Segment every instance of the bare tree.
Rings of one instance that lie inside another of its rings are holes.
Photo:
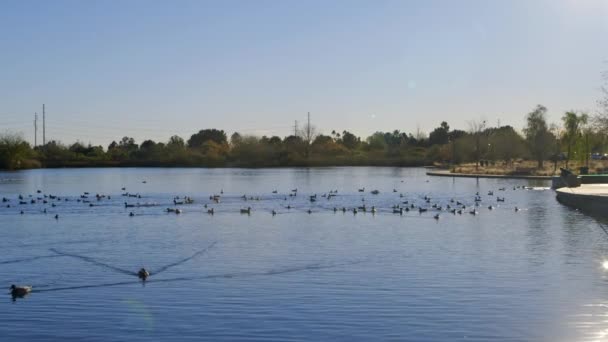
[[[311,124],[310,119],[310,113],[308,113],[307,122],[298,132],[298,136],[302,139],[305,149],[305,156],[308,160],[310,152],[310,147],[312,143],[318,134],[315,126]]]
[[[486,127],[486,120],[481,119],[477,120],[472,120],[468,121],[469,132],[474,138],[475,145],[475,149],[474,154],[476,162],[476,170],[480,169],[479,168],[479,163],[481,155],[481,140],[483,132]]]
[[[415,138],[418,141],[422,141],[426,139],[427,138],[426,134],[422,131],[419,124],[417,124]]]
[[[608,131],[608,71],[602,72],[603,85],[599,88],[602,94],[600,98],[597,102],[599,109],[597,114],[593,117],[592,122],[594,127],[596,131],[601,132],[604,136]]]

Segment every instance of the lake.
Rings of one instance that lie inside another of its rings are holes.
[[[599,341],[608,337],[608,271],[603,264],[608,258],[608,236],[600,221],[558,204],[546,181],[429,177],[422,168],[347,168],[277,169],[206,169],[184,168],[59,169],[0,172],[0,196],[11,200],[0,207],[0,286],[6,286],[6,294],[0,302],[0,340],[5,341],[201,341],[389,341]],[[23,298],[12,298],[8,289],[11,284],[33,285],[33,292]],[[144,284],[133,273],[143,266],[152,274]],[[174,205],[174,196],[190,196],[195,203]],[[462,208],[456,202],[466,206],[462,214],[449,212],[447,206]],[[412,209],[401,214],[392,212],[395,205]],[[125,207],[125,203],[155,204],[149,207]],[[180,208],[182,214],[168,213],[166,208]],[[209,198],[219,194],[219,204]],[[250,215],[239,212],[250,206]],[[475,207],[476,192],[482,199]],[[19,194],[27,204],[19,204]],[[121,196],[127,192],[139,197]],[[418,207],[429,209],[421,214]]]

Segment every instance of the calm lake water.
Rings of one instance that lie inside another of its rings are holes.
[[[425,169],[406,168],[223,169],[67,169],[0,172],[0,196],[11,199],[0,208],[0,285],[7,289],[0,303],[0,341],[151,341],[160,340],[193,341],[207,340],[342,341],[600,341],[608,338],[608,272],[602,265],[608,258],[608,235],[597,220],[558,204],[548,182],[536,181],[481,179],[457,179],[425,176]],[[24,298],[12,299],[7,288],[13,283],[32,285],[35,291]],[[392,206],[405,202],[430,209],[424,213],[413,211],[393,215]],[[144,285],[132,274],[144,265],[152,274]],[[449,213],[445,207],[459,201],[468,206],[462,215]],[[173,205],[173,196],[192,196],[195,204]],[[124,203],[158,203],[156,207],[125,208]],[[53,200],[29,202],[45,193],[61,197]],[[208,196],[222,192],[220,203],[214,203]],[[365,203],[368,213],[349,211]],[[182,208],[182,214],[166,213],[166,208]],[[476,191],[481,195],[481,204],[474,208]],[[329,190],[339,190],[336,196],[326,199]],[[120,196],[124,193],[140,194],[141,198]],[[239,213],[245,207],[252,207],[250,215]],[[372,205],[378,209],[376,215],[368,212]],[[19,204],[20,193],[29,204]],[[111,196],[97,201],[95,194]],[[317,194],[316,203],[309,200],[311,194]],[[432,208],[432,204],[442,205],[442,211]],[[496,202],[496,196],[505,197],[505,202]],[[297,197],[288,195],[297,187]],[[477,215],[468,213],[476,207]]]

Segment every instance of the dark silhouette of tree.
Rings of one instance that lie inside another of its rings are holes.
[[[360,142],[360,138],[359,138],[350,132],[344,130],[342,134],[341,141],[342,145],[351,150],[355,149],[359,146]]]
[[[443,121],[442,123],[441,121],[440,127],[435,128],[429,135],[429,144],[432,145],[436,145],[434,144],[440,145],[447,144],[449,141],[449,130],[450,128],[447,122]]]
[[[198,133],[192,135],[188,142],[188,147],[196,149],[197,148],[201,148],[205,142],[210,141],[220,145],[227,144],[227,138],[226,134],[223,130],[211,129],[200,130]]]
[[[282,141],[280,137],[276,136],[272,136],[268,141],[268,144],[275,145],[273,146],[277,146],[281,145]]]
[[[108,146],[108,151],[110,151],[116,149],[118,147],[118,143],[117,145],[116,141],[112,141]]]
[[[233,146],[235,146],[239,145],[242,141],[242,137],[238,132],[234,132],[231,136],[230,140],[230,144]]]
[[[323,135],[321,134],[317,136],[313,142],[313,144],[319,145],[323,145],[329,143],[333,143],[333,139],[329,136]]]
[[[185,144],[184,139],[176,135],[173,135],[173,137],[172,135],[167,143],[167,148],[176,149],[185,149]]]

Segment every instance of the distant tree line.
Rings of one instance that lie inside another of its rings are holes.
[[[479,166],[488,163],[501,163],[508,166],[516,160],[535,160],[540,168],[549,160],[557,168],[558,162],[587,161],[592,153],[603,153],[606,149],[606,134],[608,130],[608,90],[604,88],[605,98],[599,101],[601,111],[592,117],[585,113],[571,112],[564,113],[561,124],[549,124],[546,117],[547,109],[540,104],[525,116],[526,124],[521,133],[510,126],[490,127],[482,120],[470,120],[468,130],[452,130],[447,122],[442,122],[426,136],[419,132],[415,135],[396,130],[389,132],[377,132],[366,138],[361,138],[348,131],[332,131],[327,135],[318,133],[314,126],[305,125],[297,134],[284,137],[243,135],[237,132],[228,137],[225,131],[216,129],[204,129],[190,136],[187,141],[177,135],[164,142],[145,140],[139,143],[129,136],[117,141],[112,141],[107,147],[86,145],[78,141],[68,146],[54,140],[33,149],[19,134],[10,133],[0,134],[0,169],[17,169],[43,167],[132,166],[258,167],[311,166],[352,166],[367,165],[390,166],[417,166],[438,163],[453,165],[464,163],[474,163]]]

